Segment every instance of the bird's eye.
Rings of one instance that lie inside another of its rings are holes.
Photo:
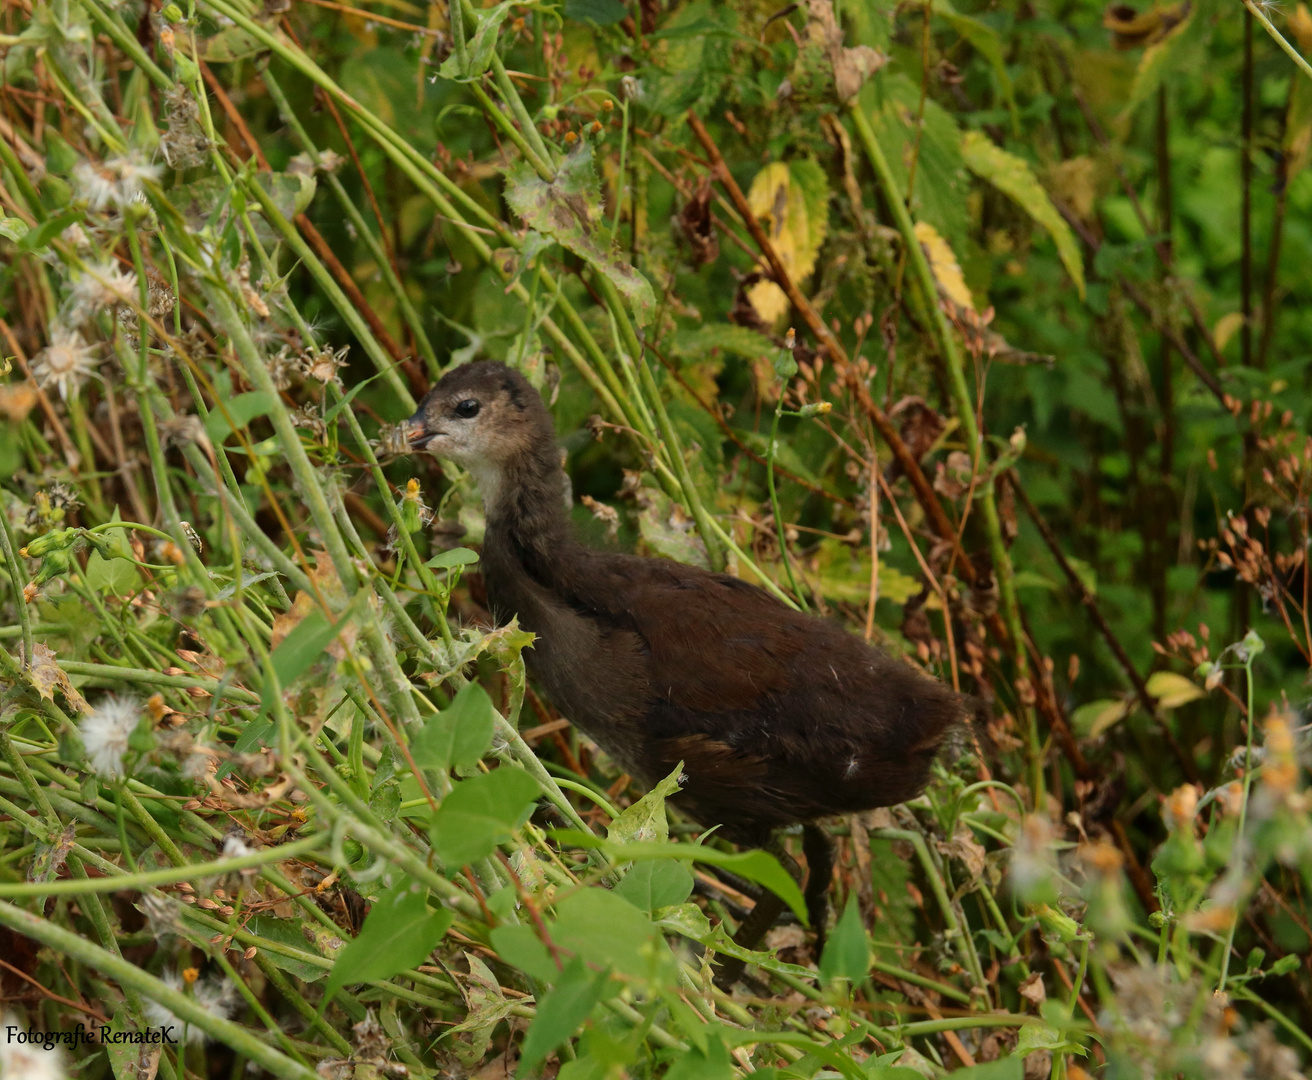
[[[480,407],[479,401],[472,399],[466,399],[458,403],[454,409],[456,416],[465,419],[473,418],[479,413]]]

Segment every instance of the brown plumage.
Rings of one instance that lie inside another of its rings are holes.
[[[898,804],[920,793],[946,730],[966,712],[965,700],[906,662],[892,658],[833,623],[789,609],[755,585],[667,560],[599,551],[576,542],[563,503],[563,478],[551,418],[540,397],[519,373],[497,362],[478,362],[453,369],[429,392],[412,420],[412,444],[471,470],[483,493],[487,525],[481,560],[491,608],[500,621],[514,616],[538,638],[526,655],[527,666],[560,711],[633,775],[651,785],[683,761],[687,781],[674,802],[697,820],[739,843],[762,846],[776,829],[830,815]],[[811,877],[809,894],[828,884]]]

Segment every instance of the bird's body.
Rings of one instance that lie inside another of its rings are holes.
[[[575,541],[562,503],[563,479],[550,416],[536,391],[512,368],[486,361],[454,369],[430,392],[413,420],[414,442],[471,470],[483,490],[487,525],[481,562],[492,610],[500,621],[514,617],[538,638],[526,655],[529,670],[564,714],[634,776],[651,785],[682,762],[687,781],[675,802],[706,826],[722,825],[724,835],[741,843],[764,844],[774,829],[834,814],[894,805],[920,793],[944,734],[966,711],[962,698],[907,663],[889,656],[834,624],[791,610],[763,591],[738,579],[669,561],[593,550]]]

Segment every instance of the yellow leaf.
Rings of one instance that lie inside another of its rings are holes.
[[[1096,738],[1116,724],[1130,712],[1130,705],[1122,700],[1096,700],[1079,707],[1072,714],[1071,723],[1076,734],[1082,738]]]
[[[1236,332],[1243,325],[1244,315],[1240,312],[1232,312],[1218,319],[1213,331],[1213,335],[1218,350],[1223,350]]]
[[[1159,671],[1150,676],[1146,684],[1149,695],[1157,699],[1161,708],[1172,709],[1205,696],[1205,691],[1186,677],[1169,671]]]
[[[964,280],[963,274],[955,255],[947,241],[929,223],[922,221],[915,224],[914,231],[917,240],[925,250],[933,275],[941,293],[949,299],[960,309],[975,311],[972,295]]]
[[[821,172],[814,162],[804,160],[790,163],[774,162],[764,167],[754,178],[747,195],[749,205],[769,237],[791,280],[797,284],[811,274],[827,230],[827,206],[828,192]],[[788,301],[781,288],[773,282],[761,282],[747,291],[749,299],[765,323],[773,323],[787,311]]]

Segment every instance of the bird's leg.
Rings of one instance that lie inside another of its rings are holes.
[[[743,949],[754,949],[786,908],[786,902],[771,891],[766,890],[739,927],[732,940]],[[742,977],[746,962],[740,958],[722,957],[719,962],[715,982],[722,989],[727,990]],[[794,879],[801,883],[801,867],[784,848],[777,837],[773,837],[763,849],[774,855]]]
[[[804,893],[809,921],[816,934],[815,955],[818,959],[823,953],[827,936],[828,906],[828,890],[832,877],[834,862],[834,846],[827,833],[818,825],[808,824],[803,827],[803,852],[807,859],[808,874]]]

